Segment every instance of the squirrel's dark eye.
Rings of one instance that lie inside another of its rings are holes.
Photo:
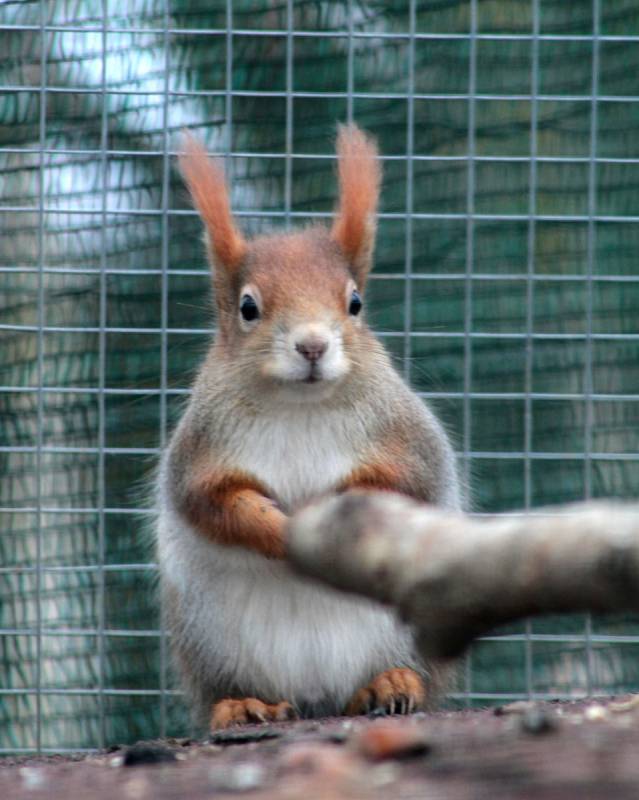
[[[357,290],[353,290],[350,301],[349,308],[349,313],[354,316],[358,315],[361,310],[362,306],[362,302],[360,294]]]
[[[240,312],[243,319],[248,322],[256,320],[260,315],[257,304],[253,297],[247,294],[241,298],[240,307]]]

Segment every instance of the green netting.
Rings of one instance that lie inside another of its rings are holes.
[[[3,3],[0,9],[0,682],[0,749],[90,747],[185,729],[180,698],[154,694],[172,682],[163,669],[146,514],[155,453],[176,420],[213,324],[200,227],[165,149],[177,149],[179,129],[190,126],[215,153],[227,154],[235,205],[248,232],[306,221],[304,215],[331,212],[334,200],[334,124],[350,115],[376,136],[386,157],[375,280],[370,285],[369,316],[406,373],[446,422],[459,449],[468,449],[475,509],[497,511],[596,496],[636,497],[639,492],[639,95],[639,1],[604,3],[596,20],[591,2],[419,2],[412,19],[410,2],[234,2],[137,0],[104,8],[98,0]],[[636,643],[610,643],[606,636],[639,634],[634,621],[560,618],[533,623],[531,633],[558,635],[550,641],[485,641],[474,647],[463,690],[478,703],[495,694],[629,689],[638,687]],[[407,145],[413,142],[412,261],[407,264]],[[323,34],[287,37],[287,30]]]

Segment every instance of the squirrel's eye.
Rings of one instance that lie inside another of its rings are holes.
[[[240,312],[243,319],[248,322],[256,320],[260,316],[258,307],[256,301],[250,295],[246,294],[241,298],[240,307]]]
[[[349,313],[354,316],[358,315],[361,310],[362,306],[362,302],[360,294],[357,290],[353,290],[350,301],[349,308]]]

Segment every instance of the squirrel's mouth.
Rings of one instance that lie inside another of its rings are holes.
[[[303,379],[303,383],[308,384],[313,384],[321,381],[322,377],[319,371],[314,364],[310,369],[309,373],[307,377]]]

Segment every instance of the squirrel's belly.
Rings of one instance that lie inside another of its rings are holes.
[[[373,675],[397,664],[404,646],[399,627],[388,611],[373,604],[301,581],[283,568],[251,580],[250,586],[227,586],[225,591],[242,611],[235,620],[234,633],[238,638],[238,650],[232,639],[227,639],[228,658],[235,661],[233,673],[234,681],[244,692],[277,700],[285,699],[302,706],[311,705],[339,713],[357,689],[369,682]]]
[[[159,552],[163,574],[180,594],[183,618],[183,631],[196,646],[203,657],[210,682],[235,685],[240,693],[273,701],[285,699],[302,707],[314,706],[326,713],[339,713],[353,693],[377,673],[389,668],[411,662],[410,641],[407,630],[385,609],[368,601],[346,595],[300,579],[281,563],[269,562],[256,555],[206,542],[181,522],[181,531]]]

